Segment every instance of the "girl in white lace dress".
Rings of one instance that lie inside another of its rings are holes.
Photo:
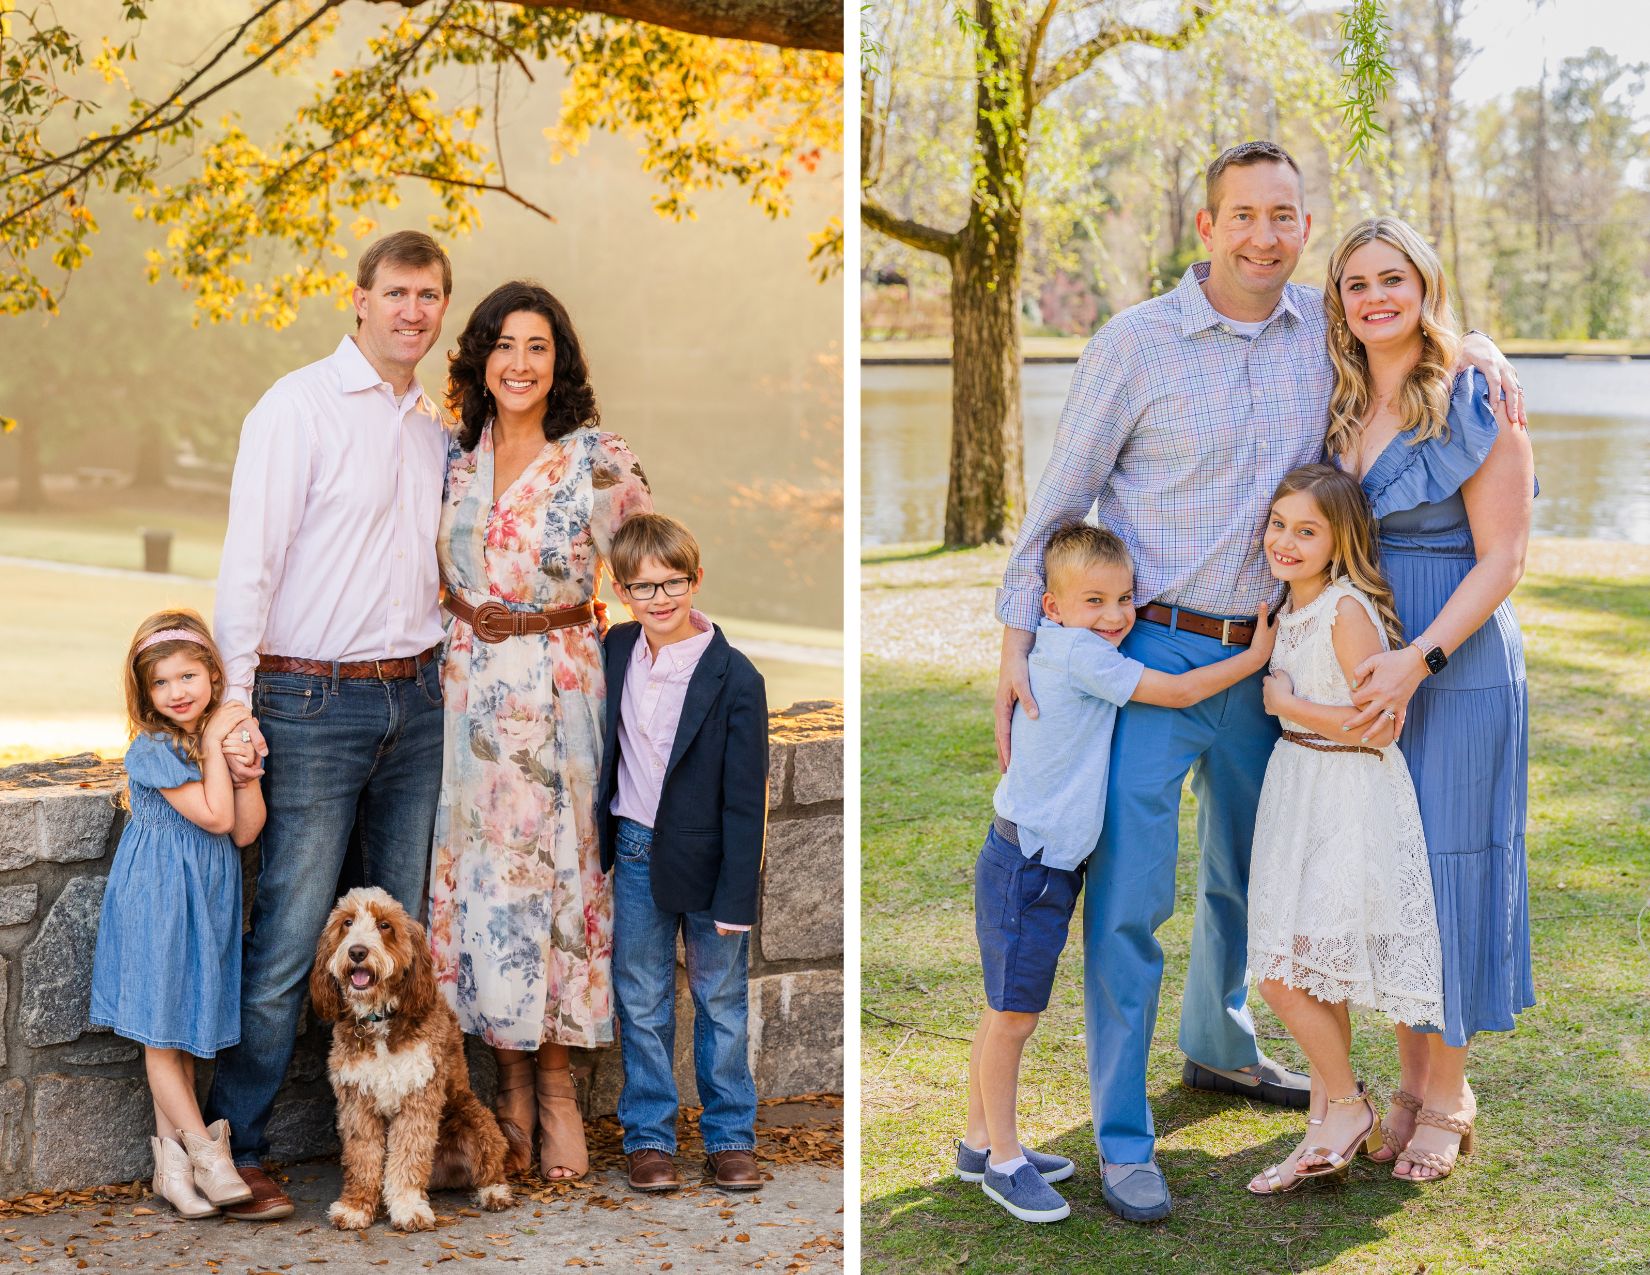
[[[1285,1162],[1265,1170],[1248,1185],[1257,1195],[1284,1192],[1313,1177],[1341,1176],[1360,1144],[1366,1152],[1380,1148],[1378,1114],[1351,1069],[1349,1005],[1363,1006],[1409,1026],[1442,1023],[1442,967],[1430,872],[1415,793],[1404,759],[1395,745],[1378,748],[1342,733],[1342,724],[1353,716],[1351,672],[1366,657],[1402,642],[1391,593],[1375,566],[1373,522],[1356,481],[1327,464],[1292,470],[1273,497],[1264,541],[1269,567],[1289,588],[1264,693],[1267,710],[1280,718],[1284,736],[1274,746],[1258,807],[1248,890],[1250,970],[1266,1000],[1301,1046],[1311,1064],[1312,1090],[1308,1135]]]

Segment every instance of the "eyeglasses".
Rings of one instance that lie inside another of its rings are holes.
[[[641,582],[631,583],[624,586],[627,595],[632,599],[638,601],[650,601],[661,588],[667,597],[678,598],[687,594],[692,583],[692,578],[683,576],[671,578],[659,583]]]

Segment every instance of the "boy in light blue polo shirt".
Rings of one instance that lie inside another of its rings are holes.
[[[994,795],[995,817],[976,862],[975,916],[987,1001],[971,1050],[968,1129],[956,1152],[959,1178],[981,1182],[984,1193],[1021,1221],[1048,1222],[1068,1217],[1071,1208],[1050,1183],[1072,1176],[1072,1161],[1021,1147],[1015,1121],[1017,1078],[1023,1049],[1048,1001],[1088,859],[1101,831],[1116,708],[1131,700],[1171,708],[1193,705],[1266,668],[1277,630],[1263,607],[1250,647],[1223,661],[1175,675],[1152,670],[1116,650],[1135,622],[1132,561],[1122,540],[1107,529],[1078,522],[1056,530],[1045,551],[1044,611],[1029,659],[1030,689],[1040,712],[1033,720],[1017,706],[1011,725],[1010,764]]]

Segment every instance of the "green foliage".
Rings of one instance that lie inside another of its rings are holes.
[[[1374,140],[1387,132],[1377,116],[1395,76],[1387,58],[1390,28],[1384,20],[1381,0],[1354,0],[1342,17],[1340,31],[1343,47],[1340,57],[1345,94],[1342,119],[1346,131],[1345,142],[1347,159],[1367,159]]]
[[[149,277],[171,276],[196,295],[197,319],[289,324],[304,300],[339,289],[345,237],[371,234],[379,212],[395,208],[408,184],[423,185],[437,198],[432,230],[450,237],[476,228],[483,194],[508,198],[550,218],[509,181],[497,131],[500,100],[511,86],[533,80],[534,66],[557,63],[569,79],[558,119],[546,130],[553,162],[572,156],[596,130],[637,138],[643,168],[658,180],[654,207],[665,218],[691,218],[697,193],[732,184],[769,218],[789,212],[789,182],[840,153],[841,55],[701,37],[605,17],[473,0],[413,1],[370,38],[355,64],[326,71],[324,55],[343,0],[265,0],[163,95],[150,99],[129,92],[123,68],[137,60],[145,5],[128,0],[122,36],[88,57],[86,38],[56,22],[48,3],[23,11],[16,0],[0,0],[0,313],[55,309],[63,286],[87,258],[98,225],[90,207],[108,193],[125,197],[136,215],[164,229],[163,245],[149,254]],[[314,94],[273,137],[254,137],[233,114],[213,119],[214,99],[245,77],[310,72]],[[76,87],[92,72],[125,96],[125,119],[115,123]],[[829,275],[841,237],[828,228],[814,239],[810,260]],[[163,181],[161,168],[184,153],[191,157],[189,176]],[[444,101],[435,86],[462,78],[474,87],[456,101]]]

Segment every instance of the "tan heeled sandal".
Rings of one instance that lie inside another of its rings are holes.
[[[1344,1177],[1353,1158],[1360,1152],[1368,1156],[1381,1149],[1383,1141],[1379,1115],[1362,1082],[1358,1082],[1355,1094],[1344,1097],[1327,1099],[1330,1103],[1338,1105],[1363,1104],[1370,1116],[1370,1124],[1341,1150],[1320,1146],[1309,1147],[1304,1154],[1314,1156],[1324,1161],[1323,1165],[1301,1168],[1298,1164],[1295,1173],[1297,1180]]]
[[[525,1101],[514,1099],[511,1095],[535,1089],[535,1070],[533,1057],[529,1056],[510,1062],[498,1061],[498,1084],[494,1105],[494,1115],[508,1147],[504,1167],[506,1174],[524,1172],[532,1161],[532,1143],[535,1132],[536,1096]]]
[[[1387,1116],[1383,1118],[1381,1125],[1384,1149],[1390,1149],[1394,1154],[1386,1158],[1371,1156],[1377,1163],[1392,1163],[1407,1144],[1406,1138],[1401,1145],[1397,1136],[1388,1122],[1394,1108],[1401,1108],[1417,1115],[1422,1111],[1422,1102],[1420,1098],[1400,1088],[1392,1094]]]
[[[541,1175],[553,1181],[571,1181],[584,1177],[589,1167],[582,1112],[578,1108],[570,1064],[555,1068],[540,1066],[535,1069],[535,1092],[537,1101],[539,1164]],[[552,1177],[551,1169],[567,1170],[563,1175]]]
[[[1306,1179],[1299,1174],[1298,1169],[1292,1179],[1286,1183],[1282,1179],[1282,1171],[1287,1161],[1264,1168],[1259,1176],[1266,1183],[1265,1190],[1257,1190],[1252,1183],[1246,1184],[1246,1189],[1251,1195],[1264,1196],[1288,1193],[1298,1188]],[[1310,1117],[1307,1122],[1308,1126],[1321,1126],[1323,1122],[1322,1118]],[[1309,1148],[1297,1154],[1307,1154],[1312,1152]]]
[[[1417,1116],[1417,1126],[1427,1125],[1460,1135],[1458,1143],[1446,1153],[1406,1148],[1396,1157],[1392,1176],[1402,1181],[1422,1183],[1440,1181],[1450,1175],[1459,1156],[1472,1154],[1476,1113],[1473,1119],[1463,1119],[1432,1109],[1422,1109]],[[1417,1177],[1397,1174],[1396,1167],[1399,1163],[1428,1168],[1434,1172],[1433,1177]]]

